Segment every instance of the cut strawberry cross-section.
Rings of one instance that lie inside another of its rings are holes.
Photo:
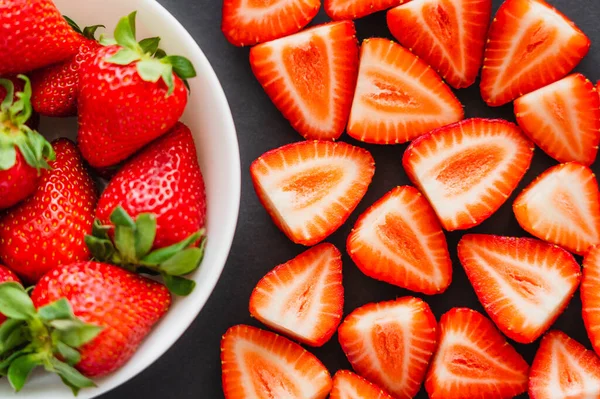
[[[410,0],[325,0],[324,3],[326,13],[331,19],[336,20],[358,19],[371,14],[377,12],[396,6]]]
[[[332,388],[332,380],[325,366],[314,356],[298,345],[276,334],[245,325],[238,325],[229,329],[221,339],[222,380],[225,399],[234,399],[249,398],[258,399],[291,398],[322,399],[326,398]]]
[[[468,277],[481,303],[497,326],[506,336],[520,343],[530,343],[534,341],[550,327],[566,307],[578,286],[581,278],[580,268],[573,256],[563,249],[536,239],[504,237],[480,234],[464,236],[458,244],[458,255]]]
[[[600,243],[600,196],[598,190],[598,185],[593,171],[587,167],[576,163],[565,163],[553,167],[544,172],[517,197],[513,205],[513,209],[518,222],[524,230],[541,239],[560,246],[576,254],[584,254],[592,246]]]
[[[256,77],[270,98],[283,115],[302,136],[308,139],[335,140],[343,133],[347,123],[358,72],[358,47],[354,24],[350,20],[321,25],[287,37],[253,47],[250,52],[250,63]]]
[[[361,141],[378,144],[403,143],[439,127],[462,120],[464,116],[462,105],[449,88],[431,67],[408,50],[388,39],[375,38],[364,41],[362,45],[358,80],[347,130],[349,135]]]
[[[587,334],[596,353],[600,354],[600,246],[594,246],[587,254],[584,259],[583,266],[583,276],[581,286],[581,290],[582,314]]]
[[[453,308],[441,317],[439,325],[439,345],[426,379],[425,386],[430,399],[471,399],[475,398],[498,399],[512,398],[526,391],[528,378],[528,365],[518,352],[512,347],[496,329],[491,321],[476,311],[465,308]]]
[[[390,31],[398,41],[430,65],[452,86],[456,88],[468,87],[474,83],[483,61],[483,52],[491,14],[492,0],[413,0],[389,11],[387,15],[387,21]]]
[[[394,188],[360,216],[347,241],[347,251],[354,262],[362,272],[373,278],[415,291],[430,294],[442,293],[450,285],[452,277],[452,265],[445,237],[435,213],[426,199],[417,189],[408,186]]]
[[[554,82],[568,74],[590,50],[590,39],[560,12],[542,0],[507,0],[501,6],[492,22],[484,55],[484,62],[481,78],[481,92],[483,98],[489,106],[498,106],[508,103],[516,98]]]
[[[250,169],[255,189],[259,198],[276,224],[293,242],[309,246],[317,244],[335,231],[344,223],[363,197],[372,179],[375,169],[374,160],[368,151],[348,144],[323,141],[306,141],[287,145],[266,153],[253,162]]]
[[[278,266],[259,281],[250,298],[250,314],[273,329],[312,346],[320,346],[327,342],[335,332],[341,320],[343,312],[344,294],[342,283],[342,265],[340,252],[332,244],[324,243],[309,249],[288,262]]]
[[[478,225],[498,210],[517,186],[530,165],[533,153],[533,144],[526,139],[516,125],[502,120],[470,119],[438,129],[416,139],[407,149],[403,158],[403,165],[410,178],[421,190],[426,195],[446,230],[466,229]]]
[[[386,393],[379,387],[365,379],[347,370],[340,370],[333,376],[333,387],[330,395],[330,399],[393,399],[393,397]]]
[[[384,388],[397,399],[412,398],[417,394],[426,372],[429,361],[436,346],[436,320],[428,305],[420,299],[412,297],[404,297],[397,300],[364,305],[349,314],[338,330],[340,344],[353,368],[362,376]]]

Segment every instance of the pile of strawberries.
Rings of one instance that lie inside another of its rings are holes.
[[[307,346],[321,346],[337,332],[340,344],[355,372],[339,370],[332,379],[324,365],[304,348],[282,336],[243,324],[230,328],[221,339],[222,381],[226,399],[265,398],[413,398],[424,384],[430,399],[509,398],[528,392],[535,399],[600,397],[600,310],[600,197],[597,181],[589,166],[595,161],[600,140],[600,98],[594,85],[581,74],[567,75],[589,51],[590,41],[572,21],[542,0],[505,0],[491,22],[492,0],[410,0],[404,4],[397,0],[325,0],[325,11],[335,21],[298,32],[316,16],[321,0],[284,0],[265,2],[224,0],[222,31],[233,45],[251,45],[250,62],[254,74],[274,104],[306,140],[269,151],[253,162],[250,170],[256,193],[273,221],[292,242],[313,247],[276,268],[259,281],[250,298],[250,314],[270,328]],[[375,161],[366,149],[336,141],[344,131],[361,142],[379,144],[409,143],[401,162],[414,186],[395,187],[360,216],[347,240],[347,253],[364,275],[425,295],[440,295],[451,285],[453,268],[444,231],[467,230],[484,222],[506,202],[530,167],[535,145],[559,162],[526,187],[512,204],[517,222],[535,238],[465,234],[457,247],[460,262],[489,318],[468,308],[452,308],[437,321],[425,300],[409,297],[364,305],[343,318],[342,254],[333,245],[321,242],[343,225],[364,196],[375,172]],[[481,70],[482,99],[491,107],[513,102],[518,125],[502,120],[464,119],[463,107],[450,89],[472,86]],[[596,354],[557,330],[547,332],[569,303],[580,282],[584,323]],[[358,45],[352,20],[387,8],[387,24],[397,42],[372,37]],[[526,345],[543,337],[531,367],[504,337]],[[573,254],[584,256],[583,273]]]
[[[31,371],[38,366],[57,374],[76,394],[80,388],[94,386],[92,379],[115,371],[130,359],[146,335],[171,306],[171,294],[188,295],[196,284],[184,276],[198,268],[204,255],[206,206],[205,189],[190,128],[179,122],[189,97],[186,80],[195,76],[194,66],[185,57],[168,55],[159,47],[160,37],[135,40],[135,12],[119,20],[113,38],[94,39],[100,25],[82,29],[60,13],[51,0],[0,0],[0,264],[0,374],[17,392],[23,387]],[[52,117],[78,116],[77,144],[62,138],[50,144],[36,129],[39,116]]]

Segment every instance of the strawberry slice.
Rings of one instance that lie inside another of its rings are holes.
[[[600,360],[595,353],[589,350],[579,343],[560,331],[552,331],[545,335],[541,342],[531,367],[529,378],[529,398],[534,399],[571,399],[600,398]]]
[[[308,139],[336,140],[343,132],[349,116],[358,70],[358,48],[355,27],[352,21],[343,21],[321,25],[287,37],[253,47],[250,52],[250,63],[256,77],[270,98],[283,115],[302,136]]]
[[[518,196],[513,205],[513,210],[518,222],[524,230],[543,240],[560,246],[576,254],[584,254],[592,246],[600,243],[600,196],[598,192],[598,184],[592,170],[585,166],[575,163],[564,163],[550,168],[543,173]]]
[[[309,246],[317,244],[338,229],[347,219],[356,207],[366,192],[375,171],[374,160],[368,151],[342,142],[335,143],[326,141],[306,141],[290,144],[267,152],[252,163],[250,170],[256,193],[275,223],[293,242]]]
[[[533,153],[533,145],[521,133],[520,129],[514,124],[501,120],[471,119],[441,128],[418,138],[407,148],[403,158],[403,165],[409,177],[427,197],[437,214],[444,228],[449,231],[474,227],[492,215],[507,199],[515,189],[529,167]]]
[[[486,103],[491,106],[498,106],[508,103],[516,98],[552,83],[565,76],[576,66],[590,49],[590,40],[574,23],[553,7],[542,0],[507,0],[501,6],[491,24],[484,56],[484,63],[481,76],[481,94]]]
[[[414,0],[389,11],[387,15],[387,24],[392,34],[400,43],[433,67],[452,86],[456,88],[463,88],[473,85],[483,61],[483,52],[491,14],[492,0]]]
[[[583,276],[581,286],[581,290],[582,314],[587,334],[596,353],[600,354],[600,312],[598,311],[600,308],[600,246],[595,246],[586,254],[583,264]]]
[[[348,315],[339,328],[338,335],[341,346],[353,368],[362,376],[384,388],[397,399],[412,398],[417,394],[426,372],[429,361],[436,346],[436,320],[428,305],[420,299],[412,297],[404,297],[397,300],[364,305]]]
[[[246,325],[237,325],[229,329],[221,339],[222,380],[225,399],[234,399],[249,398],[258,399],[291,398],[322,399],[326,398],[332,388],[332,380],[325,366],[313,355],[298,345],[276,334]]]
[[[358,19],[363,17],[398,5],[411,0],[325,0],[324,4],[327,15],[334,20],[351,20]]]
[[[349,135],[361,141],[378,144],[403,143],[413,139],[436,128],[462,120],[464,116],[462,105],[449,88],[433,70],[423,61],[401,46],[387,39],[374,38],[363,41],[361,52],[358,82],[352,106],[347,130]]]
[[[341,320],[343,312],[344,294],[342,283],[342,267],[341,254],[333,244],[324,243],[309,249],[288,262],[278,266],[261,279],[252,293],[249,306],[251,315],[273,329],[311,346],[321,346],[328,341],[335,332]]]
[[[330,395],[330,399],[393,399],[393,397],[374,384],[363,378],[347,370],[340,370],[333,376],[333,387]]]
[[[515,114],[519,125],[527,135],[533,141],[546,153],[560,162],[577,162],[589,166],[595,161],[600,141],[600,100],[594,85],[583,74],[573,74],[559,81],[518,98],[514,103]]]
[[[233,44],[237,46],[246,46],[276,39],[298,32],[307,25],[317,14],[321,5],[321,0],[224,0],[222,16],[222,31],[226,38]]]
[[[581,278],[580,267],[572,255],[559,247],[535,239],[506,237],[480,234],[464,235],[458,245],[458,256],[479,299],[489,316],[500,330],[508,337],[520,343],[531,343],[541,336],[554,322],[566,307],[578,286]]]
[[[471,399],[475,398],[496,399],[509,399],[526,391],[528,378],[528,365],[518,352],[512,347],[496,329],[491,321],[476,311],[465,308],[453,308],[441,317],[439,325],[439,346],[428,373],[425,385],[430,399]]]
[[[414,291],[430,294],[442,293],[450,285],[452,277],[452,265],[445,237],[435,213],[428,202],[417,189],[409,186],[395,187],[360,216],[347,240],[347,252],[358,267],[367,276]]]

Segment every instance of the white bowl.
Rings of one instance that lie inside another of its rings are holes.
[[[190,81],[191,95],[182,121],[190,127],[194,136],[200,164],[206,184],[208,215],[207,225],[208,237],[205,257],[201,266],[192,277],[197,283],[195,290],[188,297],[176,299],[164,319],[158,324],[125,366],[116,372],[97,381],[98,388],[82,389],[77,398],[84,399],[95,397],[124,383],[146,368],[171,347],[197,316],[216,285],[226,261],[232,243],[238,216],[240,197],[240,157],[234,124],[226,98],[215,74],[207,59],[195,41],[176,19],[160,5],[153,0],[54,0],[61,12],[76,21],[81,27],[98,24],[105,24],[107,29],[98,31],[112,37],[114,27],[118,19],[137,9],[137,39],[158,35],[162,38],[161,47],[169,53],[186,56],[195,66],[198,76]],[[20,393],[14,394],[6,379],[0,379],[0,397],[54,399],[73,398],[71,391],[65,387],[57,376],[43,373],[35,373]],[[76,124],[74,118],[64,119],[43,119],[39,131],[51,139],[64,135],[75,140]]]

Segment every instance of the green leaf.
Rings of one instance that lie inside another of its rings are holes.
[[[162,59],[162,58],[166,57],[166,52],[163,50],[159,48],[159,50],[158,48],[154,54],[154,58],[158,59]]]
[[[110,219],[112,223],[116,226],[122,226],[130,228],[134,230],[136,226],[135,222],[124,209],[123,207],[119,205],[115,208],[111,214]]]
[[[108,239],[110,238],[108,232],[111,230],[112,226],[108,225],[103,225],[99,219],[95,219],[92,228],[92,235],[97,238],[102,239]]]
[[[51,369],[48,371],[54,371],[60,376],[64,383],[70,387],[76,396],[78,392],[81,388],[91,387],[95,387],[96,385],[92,380],[84,376],[78,371],[73,367],[55,358],[51,358],[50,363]]]
[[[93,26],[89,26],[85,27],[82,33],[84,37],[85,37],[92,40],[96,40],[95,38],[95,34],[98,28],[105,28],[105,26],[103,25],[91,25]]]
[[[31,102],[31,97],[32,93],[31,84],[29,79],[26,75],[20,74],[16,76],[25,82],[24,89],[20,92],[16,93],[18,100],[13,103],[10,108],[9,111],[11,115],[11,119],[15,125],[20,126],[24,124],[28,121],[32,114],[33,110]]]
[[[169,96],[173,93],[174,89],[173,74],[172,66],[171,65],[167,65],[167,67],[163,69],[162,78],[164,82],[168,88],[167,96]]]
[[[84,238],[86,244],[92,254],[93,258],[99,261],[104,262],[111,262],[112,258],[115,253],[115,249],[113,243],[108,239],[98,238],[87,234]]]
[[[15,165],[16,161],[16,150],[13,144],[11,143],[4,144],[0,143],[0,170],[7,170],[11,168]]]
[[[182,277],[162,274],[165,284],[170,291],[176,295],[181,296],[187,296],[192,292],[195,287],[196,283],[192,280],[187,279]]]
[[[32,301],[24,289],[20,284],[13,282],[6,282],[1,284],[0,285],[0,313],[1,313],[10,318],[20,320],[30,320],[35,316],[36,311]]]
[[[27,341],[26,324],[23,320],[7,319],[0,326],[0,356],[9,351],[10,351],[19,346]]]
[[[136,34],[135,22],[136,14],[136,10],[127,16],[120,19],[115,29],[114,34],[115,39],[118,44],[123,47],[134,51],[138,52],[140,48],[135,38]]]
[[[70,304],[66,298],[61,298],[61,299],[39,308],[38,311],[38,315],[41,319],[45,321],[49,321],[59,319],[67,319],[71,320],[75,318]]]
[[[31,349],[30,348],[26,348],[13,352],[10,356],[6,357],[8,358],[0,359],[0,375],[7,375],[8,371],[8,369],[13,361],[17,358],[26,354],[28,354],[32,353]]]
[[[6,96],[0,104],[0,110],[4,112],[5,111],[10,107],[13,102],[14,98],[14,87],[13,82],[7,79],[0,79],[0,85],[4,88],[6,92]]]
[[[73,366],[77,364],[81,359],[81,355],[78,351],[74,349],[59,340],[56,344],[56,350],[69,365]]]
[[[38,165],[38,159],[36,155],[30,145],[22,140],[17,141],[17,146],[26,163],[35,168],[39,170],[40,168]]]
[[[122,48],[116,53],[111,56],[107,59],[108,62],[119,65],[128,65],[132,63],[141,59],[140,54],[135,51],[126,48]]]
[[[167,56],[161,59],[161,62],[167,63],[172,65],[174,73],[182,79],[185,80],[195,77],[197,74],[193,65],[188,59],[182,56],[173,55],[171,56]]]
[[[63,15],[63,17],[72,29],[76,32],[82,34],[82,32],[80,28],[76,22],[67,16],[65,15]]]
[[[11,363],[8,369],[8,381],[16,392],[20,391],[23,387],[32,370],[36,367],[42,365],[42,362],[39,354],[36,353],[26,354],[15,359]]]
[[[147,213],[142,213],[137,218],[135,222],[136,226],[134,234],[135,238],[135,245],[136,257],[139,259],[148,254],[152,247],[156,236],[156,218],[153,214]]]
[[[50,325],[55,328],[60,341],[74,348],[78,348],[94,339],[104,328],[90,324],[87,324],[78,319],[70,320],[61,319],[63,320],[55,320],[50,322]]]
[[[154,55],[158,48],[160,41],[160,37],[153,37],[149,38],[146,38],[140,41],[139,44],[144,53],[147,54]]]
[[[146,59],[137,63],[136,65],[138,73],[143,80],[148,82],[152,82],[154,83],[158,81],[162,75],[165,65],[158,60],[154,59]]]
[[[114,243],[122,261],[126,263],[131,263],[136,261],[135,238],[133,229],[129,227],[119,226],[115,227]]]
[[[106,37],[105,35],[101,34],[98,40],[98,41],[101,45],[106,46],[116,45],[117,43],[115,39],[110,37]]]
[[[197,269],[199,266],[204,252],[199,248],[189,248],[176,254],[161,264],[160,269],[163,272],[170,275],[179,276],[187,274]]]
[[[162,248],[154,251],[149,254],[142,259],[141,263],[145,265],[156,266],[161,264],[168,259],[172,257],[177,253],[188,247],[200,239],[204,234],[206,230],[202,229],[197,232],[192,234],[188,237],[180,242],[167,247]]]

